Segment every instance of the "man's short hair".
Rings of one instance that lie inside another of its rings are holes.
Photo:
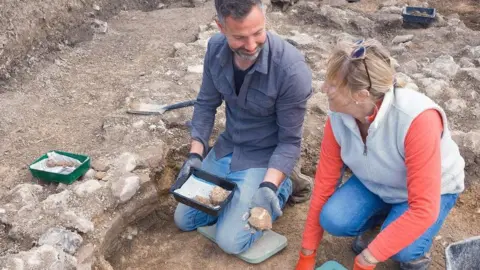
[[[225,18],[229,16],[236,20],[245,18],[250,12],[252,8],[256,5],[260,8],[263,8],[262,1],[260,0],[215,0],[215,6],[219,22],[223,24],[225,22]]]

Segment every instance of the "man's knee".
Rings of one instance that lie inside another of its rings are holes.
[[[190,215],[187,206],[183,204],[179,203],[176,208],[174,214],[174,222],[179,229],[183,231],[191,231],[195,229]]]
[[[350,236],[356,236],[358,233],[358,229],[356,225],[357,224],[353,224],[351,218],[347,217],[338,209],[327,203],[323,208],[321,212],[319,221],[323,229],[327,231],[331,235],[339,237]]]
[[[248,230],[237,232],[239,231],[232,231],[231,228],[217,228],[216,238],[216,242],[221,249],[228,254],[232,254],[236,255],[241,253],[245,251],[250,247],[253,242],[254,235]]]

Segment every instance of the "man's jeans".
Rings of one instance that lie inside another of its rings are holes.
[[[242,171],[232,172],[230,170],[231,154],[216,161],[214,152],[212,149],[202,163],[202,169],[212,174],[222,177],[226,177],[237,184],[237,188],[231,201],[218,218],[180,203],[178,205],[175,211],[174,218],[176,224],[182,231],[191,231],[203,226],[211,225],[217,222],[216,229],[216,243],[227,253],[234,254],[238,254],[247,250],[256,240],[262,236],[262,232],[252,230],[248,224],[249,208],[252,199],[260,184],[264,179],[267,169],[265,168],[254,168]],[[288,177],[280,186],[277,192],[281,208],[283,208],[292,192],[292,182]],[[272,220],[276,220],[278,217],[274,215]]]
[[[380,198],[365,187],[356,176],[352,176],[349,180],[334,193],[324,206],[320,216],[320,223],[325,230],[330,234],[336,236],[356,236],[379,224],[383,221],[382,230],[391,223],[401,216],[408,208],[408,203],[390,204],[383,202]],[[449,212],[455,204],[458,194],[446,194],[441,196],[440,211],[437,221],[421,236],[411,244],[392,257],[393,261],[404,262],[409,262],[422,256],[431,249],[432,242],[432,238],[437,234]]]

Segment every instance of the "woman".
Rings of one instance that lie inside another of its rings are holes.
[[[351,248],[357,253],[353,269],[374,269],[376,264],[390,258],[400,263],[400,269],[427,269],[431,260],[427,254],[432,244],[432,238],[437,234],[450,210],[454,205],[458,195],[464,188],[464,161],[459,152],[458,147],[452,139],[444,111],[424,94],[396,85],[389,54],[377,41],[360,41],[335,51],[328,62],[326,80],[322,90],[328,97],[331,112],[325,126],[312,197],[303,236],[302,246],[296,270],[314,269],[316,252],[322,237],[324,230],[334,236],[345,236],[356,237]],[[353,174],[342,186],[338,187],[343,166],[349,167]],[[380,231],[373,241],[368,241],[362,234],[381,225]]]

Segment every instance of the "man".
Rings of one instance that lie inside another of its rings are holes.
[[[307,101],[312,94],[311,81],[311,72],[299,51],[279,37],[267,32],[265,28],[265,13],[260,0],[214,0],[218,18],[217,23],[221,32],[210,39],[204,61],[203,81],[194,109],[191,134],[192,140],[190,153],[179,173],[178,179],[186,178],[191,167],[198,167],[211,173],[235,182],[239,186],[233,198],[218,218],[182,204],[178,204],[174,217],[176,225],[185,232],[204,226],[217,223],[216,242],[226,253],[237,254],[244,252],[262,235],[261,231],[252,230],[247,221],[250,209],[254,207],[263,207],[271,214],[273,221],[282,215],[282,209],[292,193],[292,183],[289,176],[300,154],[303,124]],[[219,137],[212,150],[208,151],[208,143],[214,123],[216,111],[224,99],[226,106],[226,129]]]

